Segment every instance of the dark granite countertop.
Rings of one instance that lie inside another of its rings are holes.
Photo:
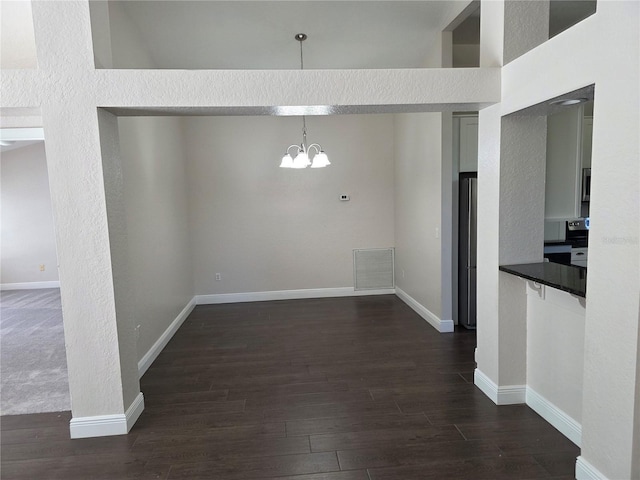
[[[542,284],[568,292],[581,297],[586,298],[586,283],[587,269],[582,267],[549,262],[511,265],[500,265],[498,270],[508,273]]]

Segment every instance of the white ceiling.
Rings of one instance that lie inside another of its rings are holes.
[[[122,7],[139,30],[157,68],[192,69],[296,69],[300,67],[299,44],[294,38],[295,33],[306,33],[309,38],[303,44],[305,69],[419,68],[425,66],[425,60],[435,40],[435,34],[441,32],[471,0],[385,1],[167,1],[129,1],[121,2]],[[118,30],[112,24],[112,35]]]

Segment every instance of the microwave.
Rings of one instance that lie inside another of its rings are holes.
[[[583,168],[582,177],[582,202],[590,202],[591,175],[591,168]]]

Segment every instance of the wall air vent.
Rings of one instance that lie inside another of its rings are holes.
[[[384,248],[382,249],[355,249],[353,252],[354,274],[354,290],[381,289],[389,289],[394,288],[394,248]]]

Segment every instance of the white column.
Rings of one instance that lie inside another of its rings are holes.
[[[488,389],[494,385],[497,387],[499,375],[499,349],[500,327],[498,310],[499,272],[499,248],[500,154],[501,128],[500,103],[479,111],[478,140],[478,191],[477,220],[477,343],[476,359],[477,365],[475,383],[491,398],[497,402],[497,389],[492,394]],[[487,385],[481,380],[493,382]],[[483,15],[485,15],[483,2]]]
[[[526,298],[522,280],[498,271],[498,265],[542,261],[544,206],[544,181],[546,150],[546,119],[531,117],[502,117],[501,104],[479,111],[478,219],[478,256],[477,264],[478,286],[477,368],[475,382],[497,404],[523,403],[525,399],[526,371]],[[548,5],[541,7],[533,4],[549,2],[516,2],[491,0],[482,2],[481,25],[481,67],[498,66],[536,46],[548,31]],[[516,27],[526,19],[531,25],[520,32]]]
[[[118,222],[117,218],[107,218],[107,207],[100,127],[104,128],[103,136],[113,140],[113,131],[117,132],[114,121],[107,118],[99,125],[95,102],[85,84],[94,81],[93,57],[88,1],[54,2],[43,1],[33,3],[34,24],[40,74],[48,80],[41,84],[42,113],[57,243],[69,381],[72,404],[71,437],[112,435],[126,433],[142,410],[143,406],[137,375],[137,359],[130,317],[125,314],[127,308],[117,305],[117,293],[128,286],[115,276],[114,264],[121,264],[122,239],[127,233],[113,228]],[[109,173],[109,161],[105,161],[108,181],[114,176]],[[105,153],[111,153],[115,150],[106,142]],[[120,194],[115,188],[111,194],[112,198]]]
[[[500,318],[499,314],[499,248],[500,156],[501,128],[501,105],[499,103],[479,111],[478,140],[478,157],[477,258],[477,339],[475,383],[494,402],[498,403]],[[480,66],[501,67],[503,63],[504,25],[504,0],[496,1],[483,0],[481,6],[481,19]]]
[[[526,303],[525,286],[521,279],[498,271],[499,265],[542,261],[544,222],[544,189],[546,146],[546,117],[500,117],[498,105],[480,112],[479,135],[478,264],[478,341],[476,383],[497,404],[523,403],[526,380]]]

